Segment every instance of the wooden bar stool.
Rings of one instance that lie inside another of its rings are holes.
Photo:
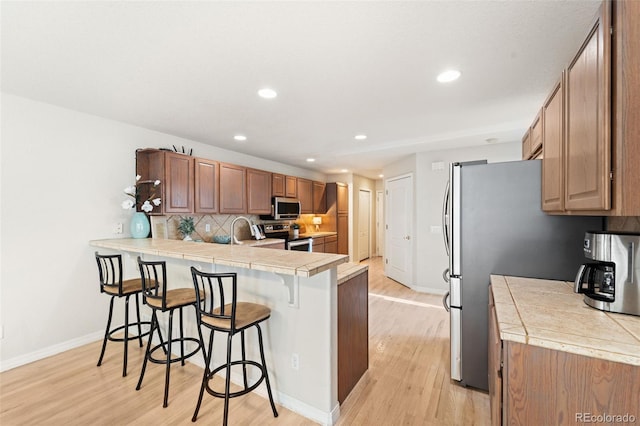
[[[101,293],[105,293],[111,296],[107,323],[101,351],[97,366],[101,366],[106,349],[107,341],[123,342],[124,349],[123,362],[123,377],[127,375],[128,344],[130,340],[138,339],[140,348],[143,346],[142,337],[149,334],[149,332],[142,333],[141,325],[150,325],[150,322],[142,322],[140,318],[139,295],[142,291],[142,282],[140,278],[123,280],[122,256],[120,254],[112,255],[101,255],[97,252],[94,252],[98,267],[100,286]],[[111,329],[114,301],[116,297],[125,299],[124,324]],[[137,322],[129,323],[129,299],[132,294],[135,298],[136,306]],[[129,328],[137,325],[137,335],[129,335]],[[114,337],[114,333],[124,331],[124,337]]]
[[[185,360],[194,355],[201,349],[200,339],[189,337],[184,337],[183,330],[183,307],[196,306],[196,294],[193,288],[167,289],[166,262],[162,261],[144,261],[137,257],[143,288],[144,301],[152,310],[151,327],[145,357],[136,390],[140,390],[148,361],[154,363],[166,365],[163,407],[167,407],[171,364],[180,361],[181,365],[185,366]],[[157,316],[157,312],[166,312],[169,311],[168,334],[167,342],[163,341]],[[175,309],[179,309],[179,338],[172,338],[173,314]],[[193,342],[197,344],[196,348],[185,355],[185,342]],[[180,356],[172,356],[172,343],[180,343]],[[157,329],[159,334],[160,344],[152,345],[153,333]],[[163,352],[164,358],[154,357],[154,352],[161,349]]]
[[[215,397],[224,398],[224,411],[223,424],[227,426],[229,405],[229,399],[246,394],[256,389],[264,379],[274,417],[278,416],[271,389],[265,360],[262,333],[259,324],[269,318],[271,312],[269,308],[259,304],[243,302],[237,302],[237,275],[233,273],[204,273],[191,266],[191,271],[197,298],[198,329],[205,360],[205,368],[198,400],[192,420],[195,423],[201,404],[204,390]],[[226,363],[212,370],[210,364],[212,358],[214,331],[227,333],[227,352]],[[244,330],[255,326],[257,330],[261,363],[246,359]],[[230,392],[230,382],[231,368],[235,365],[241,365],[243,370],[244,387],[240,390],[235,392]],[[225,391],[221,392],[215,391],[211,386],[210,381],[216,373],[226,368]],[[237,333],[241,333],[242,360],[231,360],[232,339]],[[247,365],[257,367],[261,374],[255,383],[249,386],[247,375]],[[202,325],[210,330],[208,348],[206,351],[202,330]],[[230,303],[226,303],[229,299],[229,290],[231,294]]]

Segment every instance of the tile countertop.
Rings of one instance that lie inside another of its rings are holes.
[[[344,255],[268,249],[251,246],[247,244],[237,245],[231,245],[163,239],[132,239],[113,239],[93,240],[89,242],[91,246],[111,249],[119,251],[138,253],[224,265],[304,277],[309,277],[325,271],[348,261],[348,256]]]
[[[501,339],[622,363],[640,366],[640,316],[636,316],[604,312],[587,306],[583,301],[583,295],[574,293],[573,284],[568,282],[492,275],[491,282],[499,330]]]
[[[337,271],[337,277],[338,285],[342,284],[347,281],[363,273],[368,270],[368,265],[363,265],[356,263],[350,262],[352,263],[344,263],[338,266]]]

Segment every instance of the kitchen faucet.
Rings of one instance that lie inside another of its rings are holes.
[[[243,216],[238,216],[232,221],[230,229],[230,233],[231,239],[230,243],[231,245],[235,244],[239,244],[238,240],[236,239],[235,232],[235,225],[237,221],[241,219],[247,222],[252,236],[256,236],[255,235],[252,222],[247,218]]]

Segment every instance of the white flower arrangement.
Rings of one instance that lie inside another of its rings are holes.
[[[124,193],[131,197],[133,199],[128,199],[122,202],[122,209],[130,209],[139,205],[141,210],[147,213],[151,212],[154,206],[159,206],[161,203],[161,199],[155,195],[155,188],[161,184],[160,180],[155,180],[153,183],[153,190],[148,198],[141,203],[139,196],[138,185],[145,184],[151,184],[151,182],[144,182],[124,188]],[[142,176],[138,175],[136,177],[136,183],[140,180]]]

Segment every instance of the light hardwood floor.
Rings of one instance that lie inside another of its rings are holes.
[[[438,296],[417,293],[383,276],[381,258],[368,261],[370,268],[369,325],[369,369],[341,407],[340,425],[488,425],[490,421],[488,394],[457,386],[449,378],[449,321]],[[121,377],[121,346],[109,343],[102,367],[96,367],[100,341],[0,374],[0,425],[189,425],[197,397],[202,370],[193,364],[172,366],[169,405],[162,409],[164,368],[157,365],[149,366],[141,391],[135,392],[143,350],[130,345],[129,374],[125,379]],[[280,417],[273,418],[267,400],[258,395],[250,394],[230,401],[230,425],[311,425],[315,423],[279,406]],[[222,402],[218,399],[205,395],[197,424],[219,424],[222,420]]]

